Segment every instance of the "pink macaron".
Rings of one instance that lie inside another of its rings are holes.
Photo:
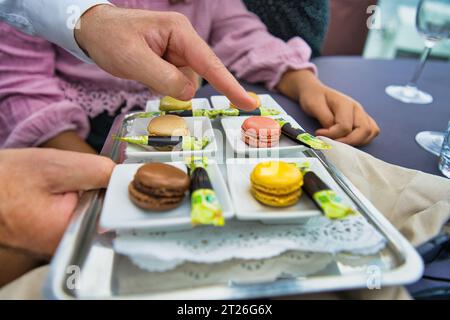
[[[252,147],[261,148],[269,148],[278,145],[280,139],[281,133],[281,128],[279,124],[274,119],[266,117],[260,116],[254,116],[249,118],[244,121],[241,127],[242,140],[247,144]]]

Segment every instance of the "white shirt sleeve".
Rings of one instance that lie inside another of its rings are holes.
[[[106,0],[0,0],[0,21],[3,21],[15,27],[28,34],[39,36],[65,49],[80,59],[87,62],[92,62],[78,46],[74,36],[74,31],[76,27],[83,27],[76,24],[82,14],[94,6],[100,4],[111,4]]]

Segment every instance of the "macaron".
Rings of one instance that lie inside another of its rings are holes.
[[[255,167],[250,176],[251,184],[251,193],[256,200],[266,205],[274,207],[286,207],[296,204],[299,200],[302,194],[301,188],[303,184],[303,176],[301,172],[295,164],[288,163],[281,161],[270,161],[260,163]]]
[[[148,127],[148,131],[149,135],[160,136],[186,136],[190,135],[190,133],[186,121],[181,117],[174,115],[162,115],[164,116],[159,116],[152,119],[149,123]]]
[[[178,100],[169,96],[164,96],[160,101],[159,111],[177,111],[192,110],[192,101],[186,101]]]
[[[252,147],[259,148],[269,148],[278,145],[281,135],[281,128],[278,122],[271,118],[260,116],[254,116],[250,117],[244,121],[241,127],[241,132],[242,140],[248,145]]]
[[[257,103],[257,108],[260,108],[262,103],[261,102],[260,98],[259,97],[256,93],[252,92],[247,92],[248,95],[254,99]],[[234,104],[230,102],[230,108],[237,108]]]
[[[170,137],[183,136],[189,136],[190,132],[187,124],[184,118],[174,115],[163,115],[165,116],[154,117],[149,123],[148,127],[148,131],[149,135],[154,136],[166,136]],[[160,151],[172,151],[174,147],[165,147],[163,148],[154,148]]]
[[[171,165],[160,163],[149,163],[140,167],[136,173],[133,180],[129,185],[128,191],[130,200],[137,206],[143,209],[156,212],[167,211],[175,208],[181,204],[190,185],[190,178],[185,172]]]

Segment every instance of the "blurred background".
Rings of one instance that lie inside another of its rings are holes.
[[[362,55],[367,58],[375,58],[392,59],[402,57],[410,57],[415,58],[419,57],[424,47],[424,39],[418,34],[415,23],[416,8],[420,0],[330,0],[329,27],[322,48],[322,55]],[[450,61],[450,41],[442,41],[434,48],[430,59]],[[372,28],[367,28],[368,21]],[[374,11],[376,7],[378,11]]]

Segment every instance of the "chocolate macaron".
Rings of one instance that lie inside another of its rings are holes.
[[[146,210],[159,212],[163,211],[167,211],[175,208],[181,204],[190,185],[190,178],[185,172],[171,165],[160,163],[150,163],[140,167],[136,173],[133,180],[129,185],[129,196],[132,202],[139,207]]]

